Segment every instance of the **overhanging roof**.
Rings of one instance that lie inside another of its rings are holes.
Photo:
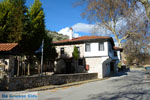
[[[57,46],[58,45],[67,45],[74,44],[78,44],[86,42],[91,42],[104,41],[110,41],[114,47],[114,42],[112,38],[113,37],[99,36],[81,36],[83,37],[74,38],[70,40],[68,39],[69,40],[64,40],[53,42],[53,45]]]
[[[0,43],[0,54],[3,55],[10,55],[13,54],[11,55],[15,54],[19,54],[18,43]]]

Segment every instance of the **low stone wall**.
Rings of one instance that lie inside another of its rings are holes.
[[[144,66],[143,68],[142,68],[131,67],[130,69],[129,67],[130,71],[136,71],[134,70],[141,71],[145,70]]]
[[[3,89],[0,90],[11,90],[9,91],[23,90],[25,89],[37,87],[49,85],[57,85],[69,83],[74,82],[88,80],[92,79],[96,79],[97,77],[97,73],[79,73],[75,74],[63,74],[42,76],[38,77],[40,76],[23,77],[14,77],[7,79],[5,79],[5,82],[2,84],[1,82],[0,87],[1,88]],[[4,87],[5,85],[5,89]],[[7,83],[6,81],[7,80]],[[2,86],[3,84],[3,87]]]

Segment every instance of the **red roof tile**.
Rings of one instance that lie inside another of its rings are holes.
[[[118,50],[122,51],[124,49],[120,47],[113,47],[114,50]]]
[[[0,43],[0,51],[10,51],[11,50],[19,44],[17,43]]]
[[[111,39],[111,37],[101,36],[81,36],[83,37],[74,38],[70,40],[68,39],[69,40],[64,40],[53,42],[53,44],[61,43],[74,42],[88,40],[101,39]]]

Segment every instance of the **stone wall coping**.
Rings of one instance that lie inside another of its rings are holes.
[[[85,75],[96,74],[98,73],[76,73],[74,74],[59,74],[47,75],[39,76],[40,75],[36,76],[27,76],[13,77],[9,77],[12,78],[36,78],[39,77],[38,78],[42,77],[46,77],[59,76],[72,76],[81,75]]]

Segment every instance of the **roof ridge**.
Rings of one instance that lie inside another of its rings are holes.
[[[74,38],[70,40],[68,38],[67,40],[55,41],[53,42],[54,44],[59,43],[63,43],[72,42],[81,41],[84,40],[82,41],[86,40],[90,40],[97,39],[95,40],[100,39],[109,39],[113,37],[110,37],[106,36],[108,37],[104,36],[82,36],[80,37]]]

